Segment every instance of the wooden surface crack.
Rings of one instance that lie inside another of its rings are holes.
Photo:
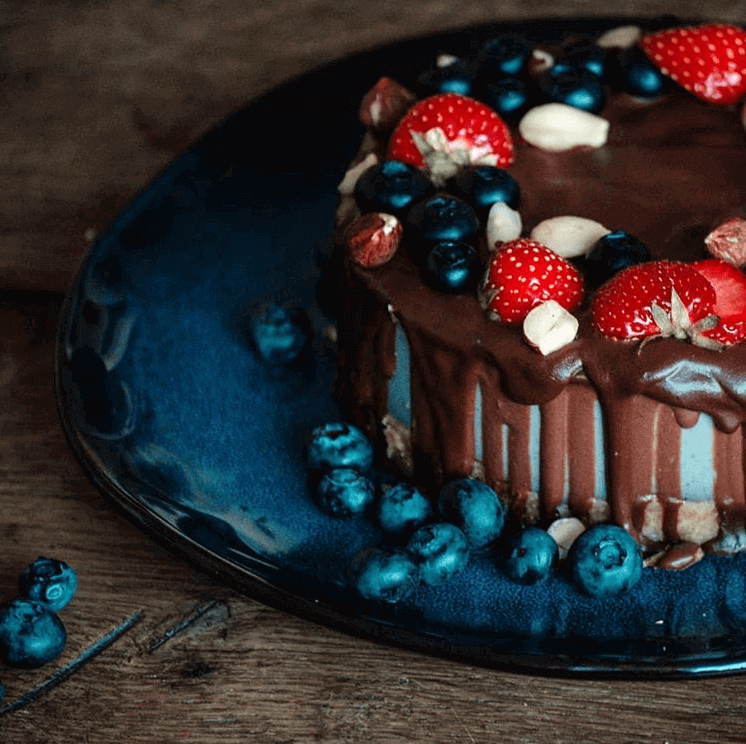
[[[59,669],[43,682],[0,710],[0,717],[20,709],[34,701],[69,677],[85,664],[103,651],[137,623],[142,616],[142,611],[136,611],[120,624],[107,633],[86,649],[77,657]]]

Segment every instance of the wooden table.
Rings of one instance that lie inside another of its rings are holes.
[[[298,73],[345,54],[389,40],[497,18],[546,16],[546,2],[460,3],[455,0],[380,3],[310,0],[244,3],[235,0],[48,2],[13,0],[0,6],[2,102],[0,106],[0,401],[0,594],[12,598],[18,572],[39,554],[62,558],[78,569],[79,594],[62,615],[70,637],[62,658],[39,671],[0,670],[10,708],[0,719],[0,742],[146,742],[437,742],[744,742],[746,677],[671,682],[562,680],[485,669],[378,645],[278,612],[219,583],[144,535],[90,484],[68,447],[57,416],[53,386],[53,360],[57,318],[65,288],[95,234],[161,168],[202,131],[253,96]],[[119,637],[66,677],[54,675],[117,627]],[[592,3],[564,0],[551,5],[551,14],[595,13]],[[657,10],[694,16],[698,3],[681,1],[662,4]],[[713,15],[734,19],[740,8],[724,1],[709,6]],[[619,13],[634,12],[632,0],[616,5]]]

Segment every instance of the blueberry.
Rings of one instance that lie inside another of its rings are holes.
[[[327,514],[337,517],[346,517],[362,513],[371,505],[375,498],[375,487],[372,481],[367,476],[352,468],[336,468],[328,471],[322,476],[317,485],[317,497],[320,508]]]
[[[354,468],[362,472],[367,471],[371,467],[373,460],[373,447],[371,442],[359,428],[344,422],[332,422],[316,428],[311,432],[306,454],[306,464],[311,471],[323,471],[335,468]]]
[[[496,492],[485,483],[473,478],[461,478],[447,483],[440,492],[438,502],[439,511],[443,518],[459,527],[465,534],[470,547],[475,550],[484,547],[495,541],[501,534],[505,521],[505,510]]]
[[[557,62],[540,76],[538,83],[540,89],[549,101],[562,103],[592,113],[598,113],[605,104],[605,94],[602,81],[594,74],[576,64]]]
[[[531,585],[545,580],[550,574],[558,559],[559,551],[558,545],[552,536],[544,530],[537,527],[526,527],[510,539],[506,547],[505,565],[505,571],[512,580],[525,585]]]
[[[580,66],[598,77],[603,79],[606,73],[607,61],[607,51],[590,40],[581,40],[567,44],[563,49],[561,61]]]
[[[412,536],[407,545],[407,550],[413,557],[418,566],[421,581],[431,586],[435,586],[445,583],[466,567],[469,559],[469,548],[467,540],[462,530],[450,523],[437,523],[420,527]]]
[[[25,568],[19,577],[19,596],[36,601],[44,605],[52,612],[58,612],[67,606],[77,590],[77,574],[69,565],[62,561],[40,557],[31,564]]]
[[[427,96],[439,93],[455,93],[467,96],[472,96],[474,84],[474,73],[471,67],[465,60],[456,59],[450,63],[427,71],[418,78],[418,82],[425,90]]]
[[[363,599],[395,604],[409,596],[419,583],[419,570],[413,558],[404,551],[388,547],[368,548],[358,553],[352,560],[348,573],[350,586]]]
[[[470,242],[474,242],[480,229],[480,222],[473,208],[467,202],[447,194],[437,194],[415,204],[409,212],[406,222],[412,239],[410,245],[416,253],[415,258],[425,260],[432,244],[444,240]]]
[[[532,45],[520,34],[511,33],[496,36],[484,43],[477,54],[482,74],[491,79],[509,76],[519,76],[525,73],[532,53]]]
[[[625,231],[619,230],[608,234],[599,239],[583,260],[587,285],[594,287],[598,287],[621,270],[625,268],[651,260],[652,256],[646,245],[641,241]]]
[[[495,166],[485,165],[477,165],[462,171],[452,182],[451,188],[455,195],[467,202],[474,208],[479,219],[485,221],[492,206],[498,202],[503,202],[513,209],[517,208],[519,200],[519,185],[513,176],[506,170]]]
[[[299,360],[310,345],[311,337],[311,326],[307,316],[303,310],[274,303],[270,303],[258,309],[251,319],[250,331],[252,343],[260,358],[270,365],[285,365]]]
[[[429,284],[438,291],[453,294],[462,294],[476,289],[482,275],[482,264],[475,248],[467,243],[452,241],[440,241],[434,245],[428,256],[426,264],[426,278]]]
[[[574,580],[588,594],[594,597],[609,597],[625,592],[635,585],[641,578],[643,565],[640,549],[633,537],[620,526],[606,524],[593,526],[578,537],[571,547],[568,558]]]
[[[423,171],[410,164],[392,160],[385,160],[365,170],[357,181],[354,192],[356,203],[362,212],[383,212],[403,219],[413,203],[434,193],[436,188]]]
[[[384,531],[396,535],[407,535],[430,519],[432,515],[432,508],[429,500],[415,487],[406,483],[398,483],[383,491],[377,506],[377,517],[379,525]]]
[[[646,99],[654,99],[666,93],[670,88],[671,84],[669,79],[654,65],[643,51],[637,45],[624,50],[620,50],[616,56],[612,84],[633,96]]]
[[[482,98],[484,102],[500,115],[503,120],[510,124],[516,124],[527,111],[537,103],[539,95],[537,87],[530,81],[517,77],[506,77],[487,83]]]
[[[17,598],[0,606],[0,657],[7,665],[25,668],[36,668],[53,660],[61,654],[66,644],[67,636],[64,626],[58,616],[43,605],[30,599]]]

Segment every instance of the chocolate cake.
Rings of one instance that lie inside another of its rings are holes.
[[[398,239],[380,262],[355,260],[349,226],[366,210],[355,197],[355,182],[373,165],[390,159],[391,129],[415,103],[408,90],[386,80],[369,95],[360,112],[369,130],[342,186],[337,218],[338,251],[344,266],[343,309],[338,320],[339,396],[347,415],[373,437],[382,456],[430,494],[455,477],[476,476],[494,487],[520,523],[547,525],[562,517],[578,517],[585,525],[609,521],[625,528],[660,566],[681,567],[707,551],[730,553],[746,549],[746,495],[743,426],[746,415],[746,341],[701,346],[679,337],[612,338],[600,331],[593,314],[597,292],[583,255],[564,258],[584,278],[583,300],[569,312],[578,322],[574,337],[544,354],[527,341],[522,325],[500,321],[483,295],[486,283],[457,292],[442,291],[424,278],[421,250],[403,211],[385,231]],[[699,262],[707,258],[706,237],[746,215],[746,135],[739,110],[740,91],[721,101],[697,91],[655,45],[670,32],[625,30],[602,41],[607,67],[602,104],[590,115],[609,123],[602,144],[584,142],[557,147],[532,143],[524,124],[535,105],[509,123],[513,149],[504,167],[519,185],[520,240],[526,240],[545,220],[562,216],[581,217],[603,227],[602,234],[623,230],[648,247],[651,261]],[[644,99],[637,91],[614,84],[610,70],[631,50],[663,75],[667,84]],[[524,79],[538,81],[542,68],[565,59],[563,49],[533,49]],[[482,273],[508,241],[488,241],[483,218],[475,245]],[[452,193],[452,174],[434,182],[434,193]],[[746,63],[737,60],[746,81]],[[738,70],[723,76],[732,83]]]

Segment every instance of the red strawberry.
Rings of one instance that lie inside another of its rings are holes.
[[[727,24],[710,24],[696,27],[678,27],[646,35],[637,43],[662,72],[687,90],[705,101],[721,105],[730,105],[738,101],[746,92],[746,33],[738,26]]]
[[[708,280],[690,264],[671,261],[650,261],[624,269],[603,285],[598,291],[592,305],[593,326],[607,337],[618,340],[660,336],[687,339],[704,346],[717,346],[701,336],[718,322],[714,313],[716,298],[715,290]]]
[[[507,126],[497,113],[484,104],[468,97],[454,93],[444,93],[423,99],[410,108],[394,130],[389,142],[387,159],[402,161],[429,170],[431,179],[439,186],[468,165],[485,164],[507,167],[512,164],[514,155],[512,138]]]
[[[479,293],[480,301],[484,309],[499,321],[509,325],[519,325],[534,307],[548,300],[554,300],[569,312],[576,310],[583,298],[583,283],[581,275],[574,266],[538,241],[524,238],[519,238],[505,243],[493,254]]]
[[[746,275],[730,263],[718,258],[710,258],[690,264],[708,280],[715,290],[716,298],[714,312],[721,321],[712,330],[704,331],[703,335],[726,345],[737,343],[746,338]]]

